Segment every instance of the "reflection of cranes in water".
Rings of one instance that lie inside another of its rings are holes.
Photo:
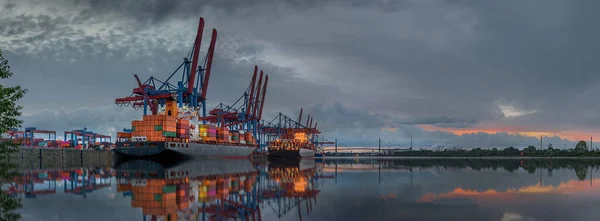
[[[26,198],[35,198],[39,195],[55,194],[57,182],[63,181],[64,193],[70,193],[80,195],[87,198],[87,194],[99,189],[105,188],[111,186],[111,179],[113,174],[111,169],[103,169],[97,168],[83,169],[64,170],[43,170],[23,171],[17,176],[13,178],[6,191],[10,195],[17,196],[21,194]],[[38,190],[37,188],[43,188]]]
[[[309,215],[313,207],[317,202],[316,197],[320,192],[316,187],[317,169],[316,167],[304,169],[292,166],[293,167],[277,167],[269,168],[267,174],[268,178],[266,184],[262,190],[261,200],[273,210],[277,215],[280,218],[293,209],[297,209],[299,218],[302,221],[302,207],[306,208],[307,215]]]
[[[174,172],[181,175],[167,178],[161,173],[143,171],[129,172],[123,172],[117,171],[117,176],[119,180],[117,191],[131,196],[131,207],[142,208],[143,220],[177,220],[233,220],[258,216],[253,208],[257,208],[249,198],[252,194],[252,188],[256,180],[257,171],[237,172],[228,174],[210,175],[191,177],[186,175],[188,171],[182,169],[178,171],[171,170],[165,173]]]
[[[117,191],[132,197],[132,207],[141,208],[144,219],[155,220],[262,220],[261,211],[269,206],[280,217],[295,208],[300,210],[306,208],[308,213],[316,203],[316,196],[319,192],[316,187],[320,178],[329,178],[316,175],[316,168],[310,168],[306,170],[300,170],[298,165],[284,167],[272,167],[258,170],[254,169],[243,172],[226,173],[222,170],[219,175],[208,175],[192,177],[192,171],[177,172],[176,173],[184,176],[172,177],[160,176],[160,173],[153,173],[148,171],[124,172],[117,171],[118,182]],[[196,172],[193,174],[203,174],[203,172]],[[179,169],[185,170],[185,166]],[[204,167],[194,167],[199,168],[207,169]]]

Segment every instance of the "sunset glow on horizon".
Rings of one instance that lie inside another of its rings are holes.
[[[557,132],[535,131],[528,130],[525,128],[494,127],[488,126],[483,126],[471,128],[461,128],[443,127],[439,127],[431,125],[417,125],[421,128],[426,131],[432,132],[435,131],[440,131],[449,132],[461,136],[461,135],[470,134],[482,133],[491,134],[499,133],[518,134],[526,136],[537,137],[543,136],[544,137],[550,137],[557,136],[563,139],[574,141],[584,140],[585,141],[589,141],[591,136],[592,138],[595,133],[586,131],[563,131]]]

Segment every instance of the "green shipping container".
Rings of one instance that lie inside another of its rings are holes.
[[[162,131],[163,127],[162,129],[162,125],[155,125],[154,128],[155,131]]]
[[[164,186],[162,189],[163,193],[172,193],[177,191],[175,190],[177,190],[175,185],[171,185],[169,186]]]
[[[163,131],[162,134],[163,136],[168,137],[176,137],[177,135],[177,133],[175,132],[167,131]]]
[[[134,200],[135,200],[135,194],[133,193],[131,193],[131,199]]]
[[[157,201],[162,201],[162,194],[154,194],[154,200]]]
[[[134,131],[135,131],[135,126],[132,126],[131,130]]]

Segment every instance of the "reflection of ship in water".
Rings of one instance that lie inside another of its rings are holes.
[[[111,168],[80,168],[78,169],[37,170],[24,170],[20,172],[18,176],[13,177],[9,185],[2,189],[8,194],[14,196],[22,196],[26,198],[36,198],[38,195],[57,194],[57,182],[63,182],[63,192],[79,195],[85,197],[92,192],[103,188],[110,187],[111,183],[111,179],[113,176],[113,172]]]
[[[248,160],[228,160],[220,159],[216,161],[190,161],[167,168],[161,167],[150,161],[140,161],[127,164],[122,164],[122,168],[116,168],[116,177],[118,181],[117,191],[131,197],[131,206],[137,208],[141,208],[144,219],[157,220],[262,220],[261,211],[267,205],[271,206],[280,217],[292,208],[304,202],[309,208],[313,206],[318,190],[314,189],[315,165],[300,169],[300,164],[286,164],[282,166],[276,166],[260,171],[254,168]],[[304,161],[304,165],[310,165]]]
[[[203,160],[187,161],[181,164],[164,168],[160,164],[150,161],[140,160],[123,163],[116,170],[116,177],[118,181],[117,191],[131,197],[131,206],[135,208],[141,208],[145,219],[149,216],[153,220],[195,220],[200,216],[204,215],[202,209],[227,217],[234,218],[238,215],[247,215],[247,212],[238,212],[238,208],[234,210],[223,207],[232,207],[228,204],[234,204],[239,207],[244,205],[235,200],[247,195],[256,179],[258,172],[248,160],[207,159]],[[210,215],[205,215],[205,218],[210,218]]]
[[[280,218],[293,209],[297,209],[299,218],[302,221],[302,214],[303,206],[306,210],[308,216],[316,204],[316,198],[320,191],[316,182],[319,177],[317,173],[317,167],[313,159],[299,159],[290,161],[271,161],[269,165],[268,172],[266,171],[267,181],[261,189],[261,201],[265,202],[277,215]]]

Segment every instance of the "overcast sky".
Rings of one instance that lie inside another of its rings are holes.
[[[177,68],[193,43],[199,16],[205,17],[206,24],[203,48],[208,46],[210,30],[216,28],[219,34],[208,94],[210,108],[216,103],[234,101],[247,89],[255,63],[269,75],[269,85],[263,117],[269,119],[279,112],[296,117],[300,108],[312,115],[328,139],[337,138],[341,146],[377,146],[377,137],[394,146],[408,146],[412,132],[414,146],[450,145],[489,147],[539,145],[539,136],[546,136],[544,143],[553,143],[555,147],[573,146],[572,140],[588,139],[599,131],[600,117],[597,113],[599,84],[597,40],[600,34],[593,28],[599,1],[541,1],[381,0],[366,1],[348,0],[295,1],[289,0],[231,1],[153,0],[136,1],[102,0],[0,0],[0,46],[15,75],[4,84],[19,84],[30,90],[22,101],[25,125],[61,131],[86,127],[98,133],[112,134],[129,125],[133,117],[141,117],[142,112],[114,105],[114,98],[128,96],[135,85],[134,73],[145,79],[152,75],[162,80]]]

